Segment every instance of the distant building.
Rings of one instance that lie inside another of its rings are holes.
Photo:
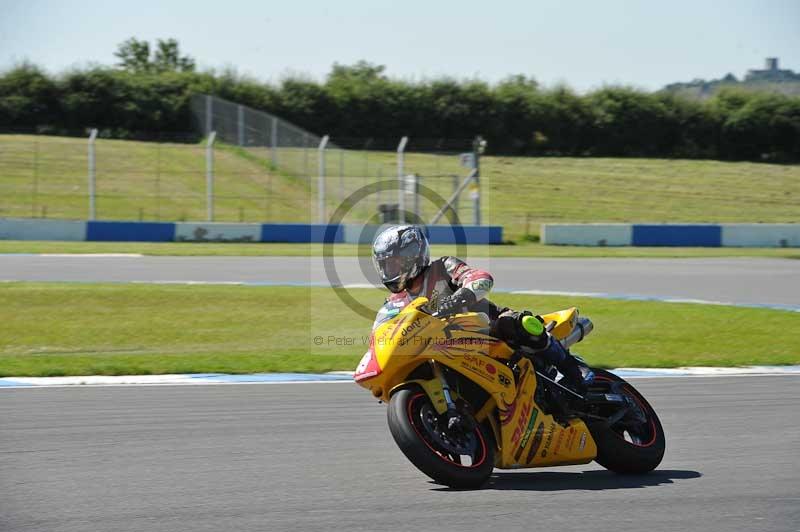
[[[744,79],[746,81],[792,81],[800,79],[800,74],[796,74],[791,70],[779,69],[779,59],[776,57],[768,57],[765,61],[765,69],[749,69]]]
[[[702,99],[711,98],[721,90],[728,88],[740,88],[744,90],[788,95],[795,96],[800,96],[800,72],[780,68],[778,57],[770,57],[765,59],[765,69],[750,69],[740,81],[731,72],[718,79],[707,80],[696,78],[689,82],[680,82],[667,85],[662,90],[689,98]]]

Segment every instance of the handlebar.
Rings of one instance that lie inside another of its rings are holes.
[[[428,311],[432,317],[437,318],[444,318],[454,315],[452,314],[443,314],[438,311],[434,312],[430,312],[426,304],[425,309],[425,311]],[[462,307],[465,309],[469,306],[466,300],[461,300]]]

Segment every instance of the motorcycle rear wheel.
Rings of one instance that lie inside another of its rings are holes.
[[[446,420],[440,419],[425,393],[417,388],[402,389],[394,394],[389,402],[387,415],[390,431],[396,443],[403,453],[417,468],[435,481],[453,488],[466,489],[478,488],[486,482],[492,473],[495,461],[495,450],[491,435],[485,427],[478,425],[469,433],[453,434],[448,431],[439,429]]]
[[[647,419],[638,426],[626,426],[615,424],[610,427],[597,423],[590,424],[589,428],[597,445],[598,453],[595,461],[607,469],[620,474],[642,474],[653,470],[661,463],[665,450],[665,435],[659,419],[654,410],[646,400],[630,383],[608,371],[595,369],[595,383],[621,382],[623,393],[635,401]]]

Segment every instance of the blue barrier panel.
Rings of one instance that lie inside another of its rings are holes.
[[[489,244],[502,244],[503,240],[502,238],[503,228],[502,226],[489,226]]]
[[[342,226],[337,224],[316,224],[310,226],[310,242],[315,243],[344,243],[344,232]]]
[[[170,242],[174,240],[175,234],[175,223],[149,222],[126,222],[104,221],[89,221],[87,224],[86,241],[127,241],[150,242]]]
[[[469,241],[467,234],[463,226],[427,226],[426,230],[429,241],[433,244],[467,244]]]
[[[685,246],[708,247],[721,247],[721,225],[679,225],[675,224],[643,225],[634,224],[633,227],[632,246]]]
[[[338,243],[343,242],[343,232],[341,226],[334,224],[262,224],[261,233],[261,242],[307,243],[321,243],[325,242]]]
[[[502,227],[498,226],[455,226],[444,225],[440,226],[427,226],[428,237],[431,243],[436,244],[498,244],[502,243]]]

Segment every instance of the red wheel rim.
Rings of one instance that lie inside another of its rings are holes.
[[[407,413],[409,421],[420,440],[424,442],[427,447],[438,457],[447,463],[461,468],[470,469],[476,468],[482,465],[485,461],[488,453],[486,443],[480,429],[477,426],[474,431],[475,435],[480,446],[479,459],[473,463],[467,466],[454,461],[443,455],[442,451],[438,450],[432,446],[427,437],[422,433],[417,425],[414,413],[414,404],[421,398],[426,398],[425,393],[418,393],[410,398],[408,402]]]
[[[612,432],[626,443],[638,447],[645,448],[654,444],[657,438],[658,432],[655,425],[655,422],[651,414],[653,410],[639,395],[632,387],[625,382],[622,382],[624,388],[627,396],[633,398],[647,417],[648,426],[651,437],[647,443],[639,443],[626,440],[623,435],[612,429]],[[594,380],[596,381],[600,380],[610,382],[619,382],[604,376],[596,376]]]

